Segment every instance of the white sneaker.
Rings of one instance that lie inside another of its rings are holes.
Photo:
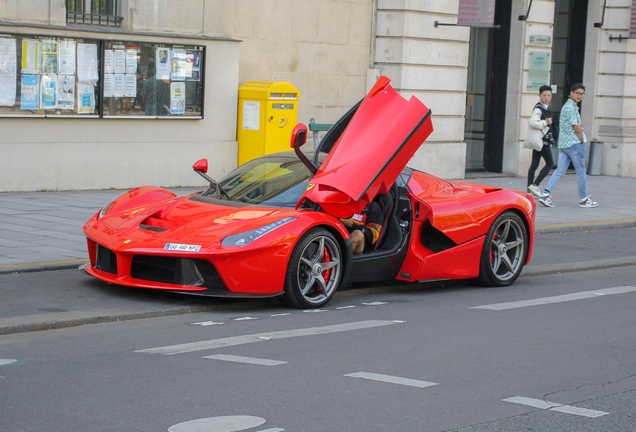
[[[582,200],[581,199],[579,206],[585,208],[593,208],[598,206],[598,203],[594,201],[593,202],[589,196]]]
[[[543,196],[538,186],[537,186],[533,184],[527,187],[527,191],[536,198],[542,198]]]
[[[549,194],[543,194],[541,199],[537,200],[542,204],[547,207],[551,207],[551,208],[555,207],[554,203],[552,202],[551,195]]]

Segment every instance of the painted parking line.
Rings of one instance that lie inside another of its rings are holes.
[[[607,295],[623,294],[636,291],[636,286],[623,286],[617,287],[582,292],[563,295],[548,297],[512,302],[494,304],[471,307],[469,309],[477,309],[494,310],[498,311],[512,309],[551,304],[586,299],[595,298]]]
[[[240,356],[220,354],[215,355],[205,356],[202,358],[217,360],[258,365],[271,366],[275,366],[289,363],[288,362],[275,360],[256,358]]]
[[[364,372],[355,372],[357,373],[346,374],[343,376],[349,377],[360,378],[370,380],[390,383],[403,385],[420,388],[424,388],[432,386],[439,385],[438,383],[424,381],[400,377],[388,375]]]
[[[503,401],[529,406],[536,408],[543,409],[576,415],[593,418],[601,417],[610,413],[605,412],[565,405],[538,399],[517,396],[501,400]]]
[[[6,365],[14,363],[18,362],[17,361],[16,359],[0,359],[0,366]]]
[[[174,345],[138,350],[134,352],[168,355],[172,355],[212,349],[221,348],[271,340],[335,333],[379,327],[397,324],[396,322],[383,320],[367,320],[335,325],[324,326],[281,331],[238,336]]]

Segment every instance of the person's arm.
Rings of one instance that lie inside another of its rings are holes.
[[[346,218],[348,219],[340,219],[343,224],[349,230],[353,228],[353,220],[350,218]]]
[[[577,137],[582,144],[583,140],[582,134],[583,129],[580,123],[580,117],[577,106],[570,99],[564,105],[561,113],[560,130],[563,131],[567,129],[571,129]]]
[[[542,130],[549,125],[548,121],[546,119],[542,120],[541,117],[542,112],[539,108],[535,108],[532,113],[529,123],[529,126],[536,129],[540,129]]]
[[[579,124],[574,124],[576,125],[572,125],[574,132],[578,139],[579,139],[580,143],[582,143],[584,142],[583,135],[583,127]]]

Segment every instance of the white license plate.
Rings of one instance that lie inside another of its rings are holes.
[[[173,244],[169,243],[164,246],[164,250],[175,251],[197,252],[201,249],[201,246],[199,245],[177,244]]]

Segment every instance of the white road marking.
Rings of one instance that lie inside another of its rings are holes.
[[[348,306],[344,306],[335,308],[338,310],[353,308],[357,307],[354,305],[350,305]]]
[[[477,309],[494,310],[499,311],[504,310],[557,303],[585,299],[594,298],[599,296],[619,294],[627,293],[636,291],[636,286],[623,286],[621,287],[616,287],[591,291],[587,291],[563,295],[526,300],[513,302],[493,304],[480,306],[471,307],[470,309]]]
[[[256,358],[240,356],[221,354],[216,355],[205,356],[202,358],[217,360],[250,364],[258,365],[271,366],[275,366],[289,363],[288,362],[275,360]]]
[[[537,408],[560,412],[592,418],[601,417],[610,413],[593,410],[555,403],[538,399],[517,396],[501,400],[502,401],[525,405]]]
[[[252,320],[256,320],[260,319],[256,317],[252,317],[246,316],[248,317],[243,317],[235,318],[234,321],[240,321]]]
[[[503,399],[502,401],[520,404],[530,406],[535,408],[544,409],[548,409],[560,406],[561,404],[550,402],[543,400],[517,396],[512,398]]]
[[[438,383],[424,381],[405,378],[387,375],[372,373],[362,372],[353,373],[344,375],[344,376],[371,380],[391,383],[415,387],[420,388],[424,388],[432,386],[438,385]]]
[[[15,359],[0,359],[0,366],[11,364],[17,362],[17,360]]]
[[[304,310],[301,312],[308,313],[315,313],[326,312],[329,310],[323,309],[307,309],[309,310]]]
[[[199,419],[184,422],[170,427],[167,432],[233,432],[244,431],[264,424],[266,420],[260,417],[250,416],[224,416],[220,417],[215,417]]]
[[[289,313],[281,313],[269,315],[272,317],[287,316],[291,315],[292,314],[288,312]]]
[[[375,301],[375,302],[362,303],[363,305],[370,306],[375,306],[388,304],[388,302]]]
[[[263,338],[278,339],[327,334],[372,328],[396,324],[394,322],[383,320],[369,320],[326,326],[289,330],[223,338],[168,346],[138,350],[134,352],[168,355],[172,355],[205,350],[214,349],[265,341]]]
[[[550,410],[576,415],[593,418],[601,417],[610,413],[605,412],[588,409],[571,406],[567,405],[562,406],[553,408]]]
[[[221,322],[209,321],[205,321],[203,322],[199,322],[191,323],[191,325],[208,326],[218,325],[222,325],[225,323]]]

